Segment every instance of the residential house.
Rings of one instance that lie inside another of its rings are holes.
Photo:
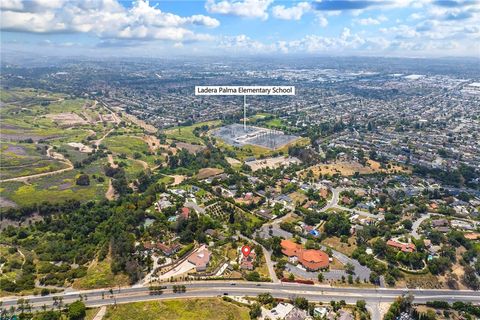
[[[294,308],[293,304],[287,303],[279,303],[278,305],[270,310],[263,308],[262,309],[262,319],[284,319]]]
[[[328,255],[324,252],[319,250],[308,249],[304,249],[301,245],[295,243],[289,240],[281,240],[282,253],[291,258],[295,258],[291,261],[297,261],[308,270],[315,271],[329,267],[329,259]]]
[[[388,240],[387,243],[388,246],[401,250],[403,252],[414,252],[416,249],[415,245],[411,243],[403,243],[393,240]]]
[[[170,256],[176,253],[181,247],[182,246],[178,243],[169,244],[169,245],[162,243],[158,243],[157,246],[157,248],[161,250],[166,256]]]
[[[448,220],[444,219],[436,219],[431,221],[431,225],[434,227],[438,227],[447,226],[448,224]]]
[[[256,254],[254,250],[252,250],[249,255],[245,256],[243,254],[241,255],[240,264],[240,268],[244,270],[253,270],[254,268],[254,264],[256,260]]]
[[[195,265],[195,268],[197,272],[201,272],[206,271],[207,267],[209,263],[211,254],[209,250],[204,246],[205,247],[201,248],[188,257],[188,262],[189,262]]]

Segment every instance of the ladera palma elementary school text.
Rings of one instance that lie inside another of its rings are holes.
[[[195,86],[195,95],[259,95],[295,95],[295,86]]]

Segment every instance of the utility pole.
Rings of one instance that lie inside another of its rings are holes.
[[[246,95],[244,95],[244,129],[245,133],[247,131],[246,126]]]

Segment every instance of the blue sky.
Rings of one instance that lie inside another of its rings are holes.
[[[348,0],[285,1],[269,0],[127,1],[111,0],[1,0],[1,50],[18,50],[28,52],[65,55],[118,56],[153,56],[164,57],[184,55],[217,55],[221,56],[256,55],[293,55],[297,54],[334,55],[398,56],[413,57],[468,56],[480,57],[480,1],[467,0]]]

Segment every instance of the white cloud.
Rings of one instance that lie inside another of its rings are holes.
[[[375,49],[382,48],[388,45],[384,39],[376,39],[368,41],[361,37],[357,34],[353,34],[349,28],[344,28],[339,37],[326,37],[318,35],[307,35],[301,39],[289,41],[279,41],[272,43],[265,43],[254,40],[245,35],[241,35],[234,37],[228,37],[224,38],[220,45],[220,48],[234,53],[259,53],[263,54],[280,53],[309,53],[313,54],[322,53],[345,53],[351,50],[362,50],[363,46],[375,47]]]
[[[325,27],[324,28],[328,26],[328,21],[326,17],[321,14],[316,14],[316,18],[315,19],[321,27]]]
[[[278,47],[274,44],[265,44],[259,41],[254,40],[247,36],[243,34],[240,35],[224,37],[218,45],[218,47],[225,50],[230,52],[237,53],[261,54],[274,52],[278,50]]]
[[[361,25],[367,26],[368,25],[379,25],[380,23],[380,21],[376,19],[374,19],[370,17],[366,18],[356,20],[357,23]]]
[[[394,27],[386,28],[382,28],[378,30],[382,33],[398,39],[401,39],[414,38],[419,36],[418,32],[414,28],[407,25],[399,25]]]
[[[378,20],[382,22],[385,22],[389,20],[385,15],[380,15],[379,17],[378,15]]]
[[[131,8],[125,8],[115,0],[73,0],[69,1],[59,0],[33,0],[21,3],[24,7],[14,10],[2,9],[0,26],[2,30],[23,32],[42,33],[63,33],[67,32],[92,33],[101,38],[137,39],[152,39],[177,41],[210,39],[210,36],[192,31],[188,26],[202,26],[208,28],[214,28],[219,26],[219,20],[203,15],[195,15],[184,17],[162,11],[154,6],[150,6],[149,2],[142,0],[134,2]]]
[[[283,5],[274,6],[272,9],[272,13],[275,18],[286,20],[300,20],[305,13],[311,10],[312,10],[310,3],[306,2],[301,2],[296,5],[288,8]]]
[[[207,12],[211,13],[237,16],[251,18],[258,18],[266,20],[268,17],[267,9],[274,0],[245,0],[241,1],[233,0],[222,0],[218,2],[215,0],[207,0],[205,7]]]
[[[21,0],[4,0],[0,1],[0,9],[3,10],[22,10],[23,8],[23,4]]]
[[[416,12],[414,13],[409,16],[410,19],[415,20],[423,19],[424,17],[424,15],[420,13],[416,13]]]
[[[359,19],[355,19],[354,22],[356,22],[358,24],[366,26],[371,25],[378,25],[382,23],[383,22],[388,21],[388,19],[386,16],[382,15],[381,15],[376,18],[376,19],[371,17]]]

